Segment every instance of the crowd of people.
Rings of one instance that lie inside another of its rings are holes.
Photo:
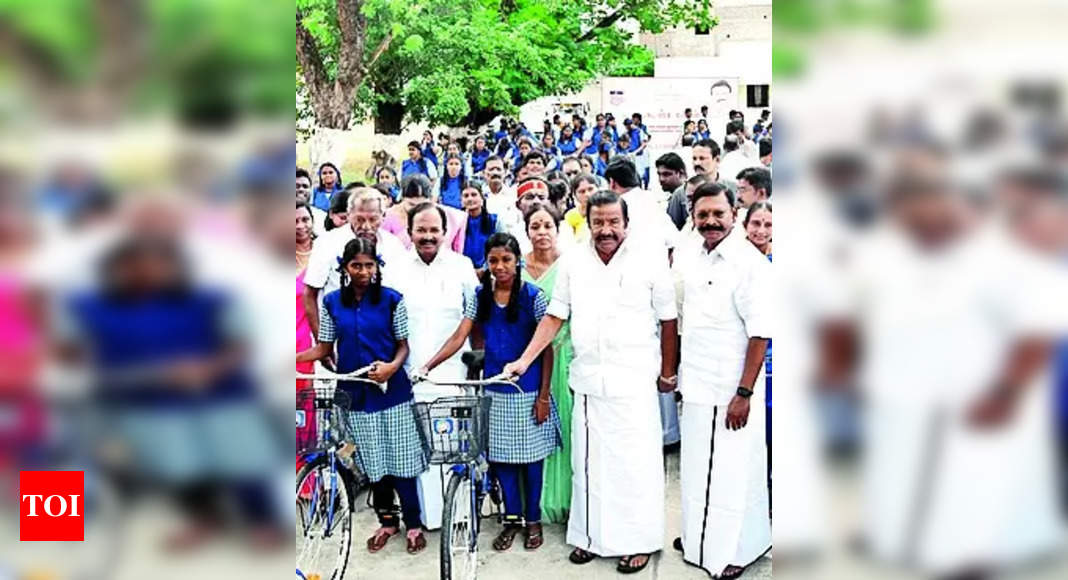
[[[389,384],[385,392],[340,380],[339,387],[354,397],[351,416],[359,466],[371,479],[380,526],[366,542],[376,552],[404,527],[409,553],[426,547],[425,530],[440,527],[442,497],[440,467],[427,467],[411,404],[457,393],[438,384],[466,377],[459,353],[472,347],[486,350],[485,376],[508,373],[521,388],[487,389],[492,397],[488,460],[504,494],[505,524],[492,547],[507,551],[521,532],[527,550],[543,545],[542,522],[566,523],[571,562],[582,565],[598,557],[618,557],[620,573],[639,572],[662,547],[665,521],[663,455],[667,444],[681,442],[682,534],[673,545],[686,561],[720,577],[735,577],[770,549],[769,466],[770,344],[768,282],[772,252],[771,141],[753,142],[744,126],[719,140],[705,136],[691,146],[693,176],[679,153],[667,153],[648,163],[648,133],[638,113],[625,120],[620,131],[612,114],[597,115],[591,128],[580,118],[547,120],[539,139],[521,124],[504,122],[492,138],[477,136],[471,148],[444,135],[408,144],[408,157],[397,170],[386,154],[375,155],[374,183],[344,183],[335,164],[321,163],[314,184],[307,169],[296,169],[297,365],[306,372],[318,361],[343,373],[374,364],[371,379]],[[655,167],[659,188],[649,188],[649,166]],[[730,162],[736,150],[748,162]]]

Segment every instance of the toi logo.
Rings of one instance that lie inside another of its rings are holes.
[[[20,500],[20,541],[84,541],[84,473],[80,471],[21,471],[20,476],[19,494]]]

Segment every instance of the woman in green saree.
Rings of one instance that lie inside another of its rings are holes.
[[[573,399],[568,380],[572,353],[569,324],[565,323],[552,343],[554,358],[551,383],[551,392],[556,402],[560,419],[563,446],[545,459],[541,502],[542,520],[552,523],[567,523],[571,499],[571,422]],[[523,279],[541,288],[551,300],[559,265],[560,252],[557,246],[557,236],[561,218],[554,207],[539,203],[528,209],[524,220],[533,250],[524,256]]]

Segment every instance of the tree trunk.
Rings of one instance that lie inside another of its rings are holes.
[[[342,130],[325,127],[318,127],[308,142],[309,159],[310,165],[309,170],[314,176],[319,166],[325,162],[331,162],[340,168],[344,163],[346,158],[345,143],[351,139],[351,133]],[[342,176],[351,181],[355,179],[348,176]]]
[[[405,111],[403,104],[399,103],[379,103],[376,107],[376,112],[374,122],[374,132],[378,134],[397,135],[401,133],[402,128],[403,118]]]

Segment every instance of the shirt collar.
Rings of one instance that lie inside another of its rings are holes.
[[[723,240],[710,252],[705,248],[703,235],[700,239],[700,249],[702,253],[710,257],[717,254],[727,261],[733,261],[739,258],[741,250],[745,248],[738,246],[739,240],[746,243],[750,243],[743,236],[737,232],[737,228],[732,227]]]

